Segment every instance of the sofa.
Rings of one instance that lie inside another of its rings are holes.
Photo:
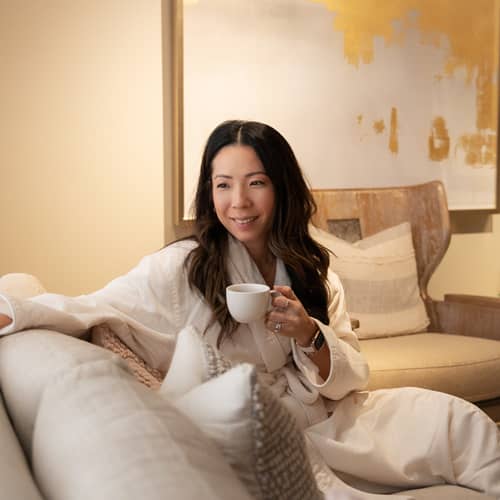
[[[0,430],[3,458],[0,470],[0,500],[33,500],[224,499],[282,499],[360,498],[346,495],[346,490],[308,446],[290,415],[266,388],[259,385],[253,366],[244,364],[233,367],[187,327],[180,333],[171,365],[160,388],[152,389],[142,382],[122,357],[88,341],[45,330],[31,330],[0,338]],[[442,485],[403,492],[406,499],[486,499],[491,497],[458,486]],[[39,281],[27,275],[17,274],[0,277],[0,288],[12,295],[27,297],[44,290]]]

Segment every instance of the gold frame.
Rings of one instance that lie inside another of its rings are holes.
[[[174,223],[177,227],[183,225],[184,220],[184,171],[183,166],[184,162],[183,153],[184,136],[183,115],[183,0],[172,0],[172,51],[173,113],[173,125],[172,129],[173,143],[173,206],[174,211],[173,214]]]

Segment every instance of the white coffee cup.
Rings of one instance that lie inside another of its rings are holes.
[[[241,323],[249,323],[263,318],[270,307],[271,293],[270,287],[264,284],[252,283],[241,283],[231,285],[226,288],[226,301],[228,309],[232,317],[237,321]]]

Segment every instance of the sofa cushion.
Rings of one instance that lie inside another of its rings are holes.
[[[233,368],[217,377],[195,387],[172,403],[191,419],[209,436],[215,441],[253,497],[260,500],[283,498],[290,500],[321,499],[307,455],[304,438],[293,417],[268,388],[258,382],[255,366],[244,363]]]
[[[407,386],[418,386],[455,395],[474,402],[500,397],[500,342],[495,340],[437,333],[421,333],[417,334],[387,338],[367,339],[361,341],[361,350],[371,368],[368,389],[373,390],[377,389]]]
[[[311,236],[335,254],[330,259],[330,268],[340,277],[345,293],[347,310],[351,316],[359,321],[360,325],[356,332],[359,338],[372,338],[381,336],[396,335],[424,331],[429,323],[424,303],[420,296],[415,255],[410,224],[406,222],[380,232],[351,244],[323,230],[310,226]]]
[[[213,443],[196,426],[165,399],[138,382],[116,360],[101,360],[85,363],[68,369],[47,385],[40,403],[33,444],[33,467],[35,476],[45,497],[54,500],[103,500],[116,499],[125,500],[192,499],[221,500],[251,500],[249,494]]]
[[[41,395],[49,382],[67,369],[89,361],[98,360],[120,359],[116,355],[82,340],[58,333],[45,330],[29,330],[5,337],[0,340],[0,388],[3,394],[6,406],[26,455],[30,456],[33,429]]]
[[[0,498],[5,499],[43,500],[33,479],[27,462],[14,431],[7,416],[1,395],[0,396],[0,438],[2,458],[0,468]]]

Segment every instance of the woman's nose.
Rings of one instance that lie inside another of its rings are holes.
[[[241,187],[235,187],[235,189],[233,189],[232,198],[232,204],[233,208],[238,208],[245,207],[249,205],[249,198],[245,188]]]

